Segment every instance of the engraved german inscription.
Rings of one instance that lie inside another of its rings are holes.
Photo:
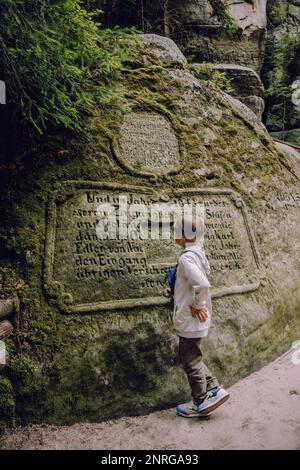
[[[162,294],[165,283],[164,279],[168,268],[176,263],[179,252],[172,235],[169,239],[151,239],[151,232],[148,238],[142,239],[99,239],[96,230],[99,219],[98,204],[109,204],[114,207],[118,216],[120,208],[119,197],[126,195],[128,203],[144,204],[149,211],[149,222],[151,218],[150,205],[160,196],[152,192],[138,192],[127,186],[125,190],[119,189],[87,188],[81,188],[79,183],[71,195],[58,204],[54,196],[51,204],[56,213],[49,222],[47,252],[48,259],[46,275],[46,285],[57,283],[65,294],[68,301],[68,310],[102,309],[123,306],[148,305],[167,302]],[[200,204],[204,206],[205,220],[204,246],[211,266],[211,283],[213,288],[219,292],[218,296],[233,293],[251,289],[259,268],[259,259],[241,199],[237,203],[231,191],[209,190],[191,190],[168,194],[169,204],[182,207],[186,204]]]

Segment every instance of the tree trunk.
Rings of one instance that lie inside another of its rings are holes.
[[[142,30],[145,34],[145,22],[144,5],[144,0],[141,0],[141,20]]]
[[[163,16],[164,30],[164,34],[166,37],[170,37],[170,26],[169,7],[169,0],[163,0]]]

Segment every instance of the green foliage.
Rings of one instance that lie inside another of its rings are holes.
[[[18,292],[24,289],[25,285],[23,280],[17,275],[15,271],[12,267],[5,266],[0,268],[0,298],[6,298],[13,295]]]
[[[235,127],[225,120],[223,118],[220,122],[220,124],[223,128],[229,135],[233,136],[237,134],[238,134],[238,129],[239,128]]]
[[[272,24],[275,18],[275,23],[278,24],[278,22],[285,22],[288,17],[290,13],[290,4],[293,2],[289,0],[284,1],[280,0],[273,0],[272,2],[268,2],[267,5],[267,13],[268,19],[272,27],[274,25]]]
[[[271,135],[276,138],[282,140],[283,140],[295,145],[300,146],[300,129],[294,129],[292,130],[276,132],[272,132]]]
[[[0,377],[0,432],[4,430],[8,426],[15,426],[15,405],[14,394],[12,386],[8,378],[4,377]]]
[[[2,78],[6,81],[9,110],[12,114],[11,121],[28,125],[41,134],[51,125],[58,125],[81,132],[84,128],[84,116],[90,114],[95,103],[110,103],[117,99],[118,95],[109,82],[117,76],[124,62],[130,53],[130,48],[126,39],[133,32],[129,30],[103,30],[92,18],[93,14],[87,12],[81,5],[80,0],[2,0],[0,6],[0,21],[2,28],[0,39],[0,68],[4,74]]]
[[[204,81],[215,85],[227,93],[231,93],[233,90],[230,79],[227,77],[226,73],[215,69],[212,63],[203,63],[193,69],[193,74],[198,78]]]
[[[15,382],[30,383],[32,376],[34,372],[34,364],[31,359],[25,356],[20,355],[16,355],[11,358],[7,373],[12,381]]]
[[[288,70],[288,66],[294,56],[294,50],[296,43],[296,38],[287,32],[286,31],[274,45],[272,61],[271,65],[272,69],[269,75],[270,84],[266,92],[267,95],[275,95],[278,97],[286,98],[286,97],[290,98],[292,93],[290,81],[290,75]]]
[[[275,15],[277,15],[283,18],[284,17],[286,16],[286,6],[282,5],[278,6],[273,6],[271,9],[271,13]]]
[[[269,129],[278,130],[284,130],[289,121],[293,106],[291,99],[293,91],[292,87],[293,79],[290,69],[290,65],[295,57],[295,49],[297,42],[296,36],[286,32],[277,39],[269,40],[266,45],[265,66],[265,71],[263,75],[266,91],[266,122]]]
[[[228,0],[209,0],[209,2],[213,8],[213,15],[217,16],[218,19],[222,25],[222,26],[218,33],[220,37],[229,36],[234,36],[238,31],[238,25],[236,19],[230,15],[229,11],[229,7]]]

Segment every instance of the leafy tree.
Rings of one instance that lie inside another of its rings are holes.
[[[129,53],[129,47],[123,39],[131,32],[128,30],[105,30],[93,21],[93,15],[100,12],[87,12],[82,6],[80,0],[1,0],[0,7],[0,69],[4,75],[0,78],[6,81],[8,104],[5,108],[6,120],[26,128],[32,133],[42,134],[50,126],[57,125],[80,132],[84,130],[84,116],[89,114],[95,103],[108,103],[116,96],[110,83],[111,79],[117,76],[122,65]]]
[[[229,7],[228,0],[208,0],[212,7],[213,11],[212,16],[216,16],[222,25],[219,32],[219,36],[234,36],[238,31],[238,24],[235,18],[230,15],[229,11]]]
[[[292,107],[291,97],[293,92],[292,87],[293,80],[290,71],[290,65],[295,55],[295,47],[297,43],[297,38],[286,31],[277,39],[272,38],[272,41],[267,42],[265,58],[265,68],[263,73],[263,77],[266,88],[266,109],[267,123],[271,129],[284,130],[289,119],[289,115],[291,111]]]

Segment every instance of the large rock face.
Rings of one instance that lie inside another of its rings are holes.
[[[184,2],[175,0],[173,9],[180,12],[179,29],[187,32],[181,35],[179,31],[174,35],[177,41],[182,37],[187,51],[195,56],[196,60],[237,64],[250,67],[259,73],[262,65],[264,50],[264,38],[267,24],[266,9],[266,0],[254,0],[238,2],[234,0],[229,0],[228,9],[222,0],[203,1],[191,0]],[[234,27],[236,34],[232,35],[233,29]]]
[[[264,108],[264,87],[258,74],[253,69],[235,64],[226,64],[223,63],[219,64],[215,64],[211,67],[225,74],[229,81],[233,89],[231,94],[247,106],[261,119]],[[198,64],[192,64],[191,68],[197,68]]]
[[[145,53],[143,57],[146,65],[151,64],[151,60],[148,58],[148,54],[153,55],[152,61],[154,57],[159,63],[163,65],[176,67],[177,66],[182,67],[187,66],[187,60],[183,54],[172,40],[166,37],[160,36],[153,34],[145,34],[140,38],[144,46]]]
[[[296,255],[299,251],[299,179],[295,163],[278,152],[261,125],[244,114],[236,100],[197,80],[182,62],[172,66],[175,45],[164,57],[164,65],[158,68],[161,39],[152,37],[150,54],[142,40],[144,59],[123,77],[127,103],[123,108],[97,108],[91,123],[91,138],[82,142],[71,137],[55,135],[40,149],[38,162],[9,193],[9,213],[14,237],[8,253],[16,257],[29,286],[17,323],[21,341],[21,354],[12,351],[11,365],[4,370],[13,383],[18,415],[25,422],[45,421],[62,424],[83,420],[98,421],[109,417],[140,413],[170,405],[189,398],[189,388],[177,356],[177,338],[172,329],[172,304],[162,294],[166,269],[175,263],[178,252],[171,239],[146,240],[100,240],[95,232],[99,222],[99,204],[110,204],[120,212],[120,196],[130,204],[135,203],[147,208],[150,226],[155,214],[150,211],[153,204],[203,204],[205,211],[205,247],[212,267],[213,325],[205,345],[206,360],[214,372],[226,386],[259,367],[289,346],[300,333],[299,263]]]

